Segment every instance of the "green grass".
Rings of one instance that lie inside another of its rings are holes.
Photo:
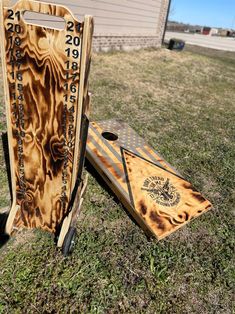
[[[118,118],[127,122],[205,195],[214,204],[214,209],[162,241],[148,240],[140,228],[129,219],[122,207],[104,187],[98,184],[97,179],[91,175],[84,205],[78,225],[78,235],[73,256],[64,259],[55,247],[51,235],[40,231],[25,231],[20,233],[1,249],[0,264],[0,313],[222,313],[233,313],[233,293],[235,277],[233,265],[234,255],[234,234],[233,229],[235,197],[234,189],[235,167],[235,61],[229,57],[189,52],[178,53],[163,50],[145,50],[127,53],[122,52],[94,55],[91,72],[92,110],[92,119]],[[1,186],[0,207],[5,207],[9,202],[5,170],[0,150],[0,174]],[[1,80],[0,93],[1,109],[0,128],[5,130],[5,121],[3,111],[3,88]]]

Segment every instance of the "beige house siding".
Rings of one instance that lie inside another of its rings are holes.
[[[82,19],[85,14],[91,15],[94,17],[95,23],[93,46],[95,50],[124,49],[131,49],[143,47],[160,46],[164,30],[165,23],[169,2],[169,0],[84,0],[70,0],[66,2],[66,0],[51,0],[50,3],[55,3],[65,5],[70,8],[74,15],[80,20]],[[53,24],[59,25],[59,21]],[[11,2],[16,2],[15,0]]]

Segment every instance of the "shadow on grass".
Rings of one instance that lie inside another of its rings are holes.
[[[8,140],[7,133],[5,132],[1,134],[2,145],[3,149],[5,162],[8,180],[9,189],[11,198],[12,200],[12,187],[11,183],[10,164],[9,154],[8,145]],[[0,213],[0,248],[10,239],[9,235],[5,233],[5,227],[8,216],[8,213],[4,212],[5,213]]]
[[[9,239],[10,238],[8,234],[5,233],[5,227],[8,216],[8,213],[0,213],[0,248],[4,245],[6,244]]]
[[[122,207],[127,215],[132,221],[132,222],[140,228],[143,229],[138,223],[132,216],[127,209],[123,206],[121,202],[117,196],[112,190],[102,177],[99,174],[96,170],[88,160],[86,157],[85,162],[85,167],[89,174],[95,178],[99,185],[107,191],[113,198],[115,202],[119,205],[120,205],[121,203]],[[146,237],[149,241],[153,238],[153,235],[149,232],[145,230],[144,229]]]

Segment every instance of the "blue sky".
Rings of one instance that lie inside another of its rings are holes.
[[[209,26],[229,28],[235,28],[235,0],[172,0],[171,11],[169,19],[171,20],[193,24],[197,24],[205,26]]]

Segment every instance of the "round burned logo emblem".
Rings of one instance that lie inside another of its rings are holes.
[[[151,176],[146,179],[145,180],[142,187],[142,190],[146,191],[149,196],[157,203],[163,206],[167,206],[170,207],[174,206],[178,204],[180,200],[180,195],[174,186],[171,184],[169,178],[165,179],[162,177],[155,176]]]

